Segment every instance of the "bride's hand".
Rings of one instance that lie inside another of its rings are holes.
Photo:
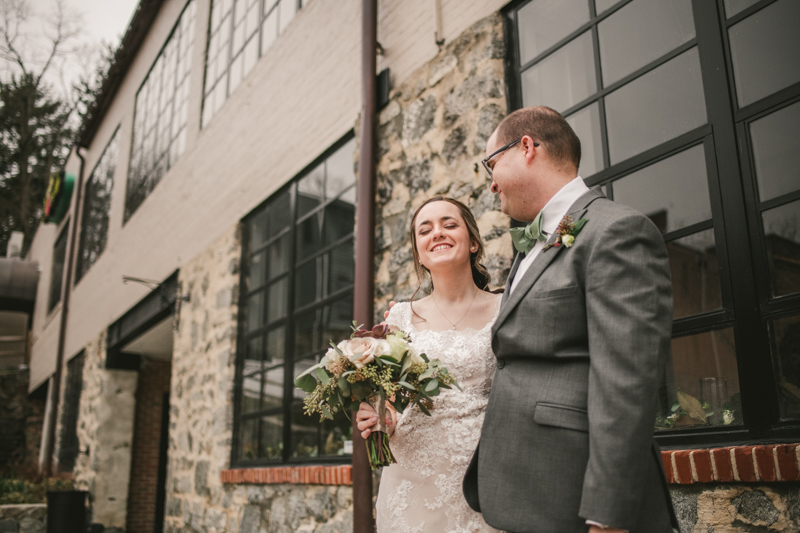
[[[384,319],[387,319],[391,309],[397,303],[394,301],[390,301],[389,304],[389,308],[390,310],[385,311],[384,314]]]
[[[378,421],[378,415],[372,406],[368,403],[362,402],[356,415],[357,427],[361,433],[362,438],[367,439],[371,433],[376,428]],[[394,430],[394,424],[393,409],[387,404],[387,410],[386,423],[390,436]]]

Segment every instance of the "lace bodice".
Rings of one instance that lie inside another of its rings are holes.
[[[412,311],[409,303],[400,303],[393,307],[386,321],[410,334],[415,349],[427,354],[429,358],[438,358],[456,379],[463,391],[457,389],[445,390],[434,399],[434,407],[429,417],[415,407],[407,408],[400,417],[391,441],[391,449],[398,463],[383,469],[377,504],[377,533],[480,533],[497,531],[487,525],[480,514],[473,511],[466,504],[461,487],[464,474],[478,442],[496,362],[491,350],[491,329],[494,319],[479,330],[472,329],[439,331],[419,330],[411,323]],[[499,297],[495,317],[499,308]]]

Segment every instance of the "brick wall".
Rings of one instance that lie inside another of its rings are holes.
[[[145,359],[139,377],[139,385],[137,390],[134,432],[132,448],[132,457],[126,533],[153,533],[158,487],[158,470],[162,413],[164,394],[170,391],[171,361],[154,361]]]

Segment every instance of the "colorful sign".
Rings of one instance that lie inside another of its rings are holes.
[[[62,170],[55,173],[51,174],[45,197],[43,219],[45,223],[60,223],[63,219],[69,208],[75,181],[75,176]]]

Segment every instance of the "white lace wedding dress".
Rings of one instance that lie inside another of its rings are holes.
[[[496,362],[491,349],[491,328],[495,318],[480,330],[471,329],[442,331],[418,330],[411,323],[412,311],[409,303],[399,303],[392,308],[386,321],[410,334],[413,346],[419,351],[442,361],[463,389],[444,390],[435,400],[430,418],[415,407],[407,408],[401,416],[389,443],[397,463],[383,469],[376,506],[378,533],[485,533],[497,531],[486,524],[481,515],[468,507],[462,492],[462,479],[478,442]],[[499,307],[499,297],[495,317]]]

